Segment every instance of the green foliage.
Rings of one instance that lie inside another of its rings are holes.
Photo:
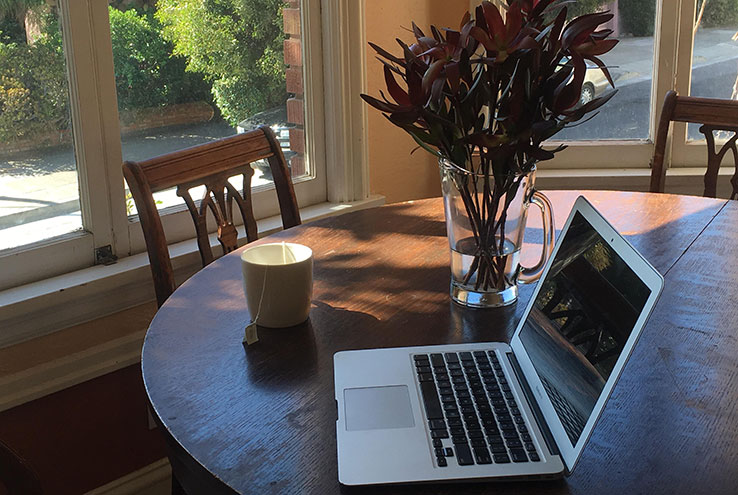
[[[697,12],[704,1],[708,1],[703,15],[701,27],[734,27],[738,21],[738,0],[699,0]]]
[[[174,43],[175,53],[186,57],[188,62],[188,70],[202,72],[212,83],[212,90],[215,101],[224,117],[232,124],[261,111],[284,103],[286,96],[284,83],[283,46],[284,37],[281,12],[284,0],[159,0],[156,16],[164,27],[163,36]]]
[[[110,20],[113,52],[115,64],[115,74],[119,109],[160,106],[190,101],[209,100],[209,86],[204,81],[202,75],[192,72],[185,72],[186,62],[183,57],[172,56],[173,46],[161,37],[161,27],[156,19],[150,14],[139,14],[133,9],[123,12],[110,6]]]
[[[635,36],[652,36],[654,32],[656,9],[656,0],[619,0],[619,11],[621,18],[621,30]],[[698,13],[703,3],[707,1],[700,26],[704,28],[717,27],[735,27],[738,22],[738,0],[698,0],[696,12]]]
[[[40,38],[32,45],[14,42],[6,44],[0,42],[0,141],[9,142],[30,137],[51,130],[59,130],[69,128],[69,118],[68,95],[66,80],[64,60],[58,28],[55,19],[49,16],[47,22],[49,26],[48,33]]]
[[[599,11],[607,3],[606,0],[579,0],[574,3],[567,5],[568,13],[567,18],[570,20],[575,17]]]
[[[25,43],[26,39],[24,30],[17,21],[17,20],[11,17],[0,17],[0,30],[2,42],[6,44],[13,42]]]
[[[26,42],[25,23],[29,14],[35,14],[42,17],[49,10],[44,0],[0,0],[0,19],[2,19],[4,25],[1,31],[10,36],[12,40],[20,42]],[[8,22],[14,24],[14,27],[7,26]]]
[[[646,36],[651,36],[654,34],[655,20],[656,4],[655,0],[619,0],[619,11],[621,23],[621,30],[637,37]]]

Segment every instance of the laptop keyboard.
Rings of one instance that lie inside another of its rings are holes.
[[[523,417],[495,352],[476,351],[474,352],[419,354],[413,356],[432,440],[434,454],[439,467],[445,467],[454,459],[459,466],[479,464],[537,462],[540,458],[533,443]]]

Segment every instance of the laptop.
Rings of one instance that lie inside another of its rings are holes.
[[[346,485],[557,478],[572,472],[663,288],[663,277],[605,220],[585,198],[579,196],[509,345],[497,342],[344,351],[334,354],[335,398],[338,406],[337,439],[339,481]]]

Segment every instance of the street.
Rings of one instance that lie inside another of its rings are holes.
[[[649,130],[649,108],[652,79],[645,79],[634,82],[626,81],[621,85],[615,84],[618,92],[608,104],[601,108],[599,114],[591,120],[581,125],[566,129],[557,134],[554,139],[572,140],[607,139],[619,140],[628,139],[647,139]],[[730,98],[738,69],[738,56],[731,61],[723,61],[698,67],[693,70],[691,95],[696,96]],[[693,139],[700,139],[701,135],[695,126],[691,126],[689,136]]]

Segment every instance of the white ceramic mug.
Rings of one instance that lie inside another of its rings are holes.
[[[299,244],[283,242],[279,243],[263,244],[248,248],[241,254],[244,290],[252,321],[263,327],[280,328],[292,326],[302,323],[308,318],[311,304],[312,288],[313,254],[311,248]]]

